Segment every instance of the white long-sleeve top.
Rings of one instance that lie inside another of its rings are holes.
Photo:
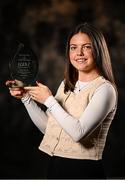
[[[100,124],[105,118],[109,112],[114,111],[115,114],[117,99],[116,92],[113,86],[109,83],[105,83],[103,84],[97,88],[91,100],[79,119],[78,121],[72,116],[66,112],[63,108],[53,96],[48,97],[44,104],[52,114],[54,117],[58,122],[63,129],[71,136],[73,140],[78,141],[82,138],[88,134]],[[28,94],[25,98],[22,98],[22,102],[23,102],[32,120],[42,133],[45,133],[46,128],[48,119],[46,112],[42,111],[40,107],[37,105],[35,101],[34,102]],[[75,88],[74,93],[79,93],[79,90],[86,88],[92,81],[87,82],[77,81]],[[60,86],[64,85],[63,81]]]

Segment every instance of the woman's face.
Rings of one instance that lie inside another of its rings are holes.
[[[96,68],[93,56],[92,47],[92,43],[88,35],[84,33],[78,32],[80,33],[75,34],[70,40],[69,55],[70,61],[73,66],[79,71],[77,72],[90,72],[94,70],[95,68],[96,70]]]

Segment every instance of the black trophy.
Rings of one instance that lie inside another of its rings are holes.
[[[36,56],[32,49],[24,46],[24,44],[20,43],[18,46],[17,50],[13,58],[10,62],[9,65],[10,75],[13,80],[15,80],[15,83],[13,83],[9,86],[14,87],[19,87],[30,86],[34,84],[36,80],[36,78],[38,71],[38,61]]]

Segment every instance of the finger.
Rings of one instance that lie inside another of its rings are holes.
[[[36,94],[35,93],[30,91],[29,94],[32,96],[36,96]]]
[[[10,82],[10,80],[7,80],[5,83],[7,86]]]
[[[36,90],[37,87],[27,86],[23,88],[26,90],[31,91]]]
[[[22,95],[22,92],[18,91],[10,91],[11,95],[15,96]]]
[[[22,95],[13,96],[16,98],[19,99],[23,98],[22,97]]]
[[[25,91],[21,88],[17,87],[12,87],[14,88],[9,87],[9,90],[14,91]]]
[[[10,85],[15,84],[15,80],[7,80],[5,83],[6,86],[12,86]]]
[[[36,84],[40,87],[45,87],[45,85],[37,81],[36,80]]]

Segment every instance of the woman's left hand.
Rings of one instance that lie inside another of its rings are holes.
[[[49,88],[41,83],[37,82],[36,81],[37,85],[38,86],[34,86],[24,87],[25,90],[28,91],[29,94],[31,95],[32,99],[40,103],[44,103],[48,97],[52,95],[52,93]]]

